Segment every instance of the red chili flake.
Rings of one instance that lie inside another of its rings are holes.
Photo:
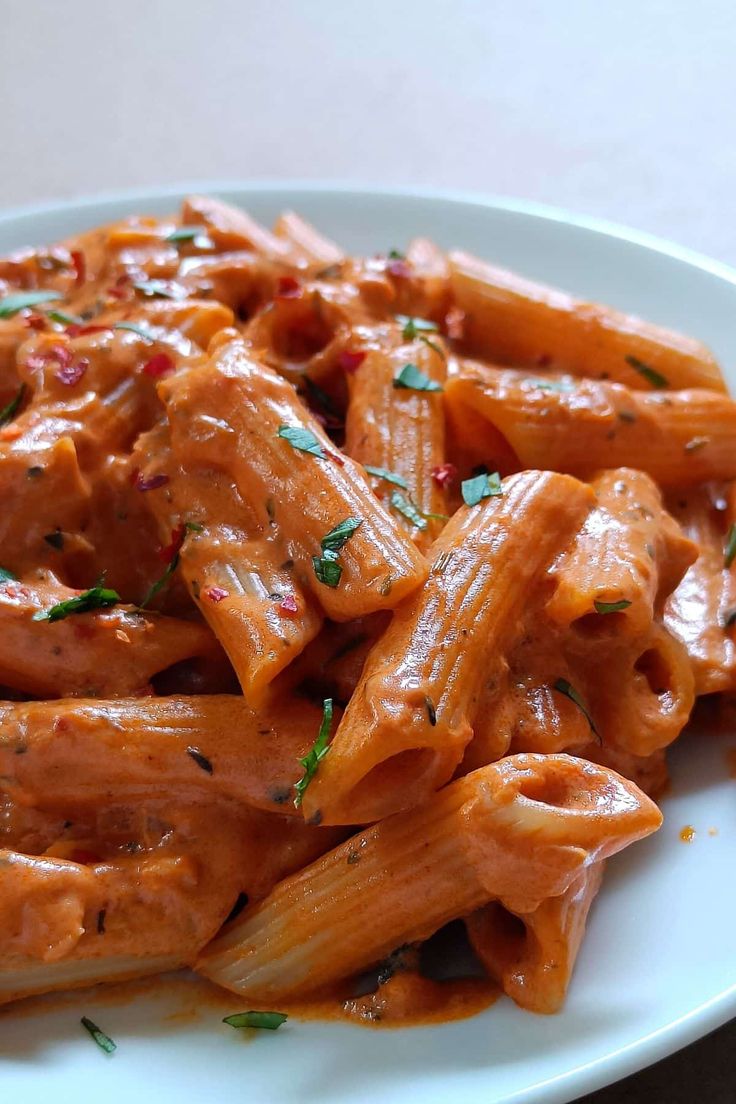
[[[183,523],[171,530],[171,539],[170,544],[160,549],[159,554],[164,563],[169,564],[180,551],[186,534],[186,527]]]
[[[390,259],[386,265],[386,272],[396,278],[410,278],[412,275],[412,269],[410,265],[407,261],[400,259]]]
[[[462,340],[464,333],[464,328],[466,316],[464,311],[457,307],[452,307],[448,311],[445,317],[445,326],[448,337],[454,340]]]
[[[161,473],[146,477],[140,472],[136,472],[134,480],[134,484],[137,490],[143,492],[157,489],[165,485],[170,481],[168,475]]]
[[[338,453],[328,451],[326,454],[328,458],[334,461],[338,466],[343,467],[345,466],[345,462],[343,457]]]
[[[70,253],[72,262],[76,275],[75,286],[81,286],[86,281],[86,258],[82,251],[75,250]]]
[[[214,602],[218,603],[229,596],[229,592],[221,587],[211,586],[204,589],[203,593],[205,597]]]
[[[298,614],[299,610],[297,599],[293,593],[288,593],[279,604],[279,609],[285,614],[291,616]]]
[[[56,378],[63,384],[67,386],[72,386],[77,384],[82,378],[86,372],[89,366],[89,360],[86,358],[80,358],[75,364],[67,365],[60,368],[55,373]]]
[[[32,313],[27,315],[23,316],[23,321],[24,325],[35,330],[44,330],[48,320],[42,315],[38,313]]]
[[[82,848],[76,848],[69,854],[69,861],[83,865],[97,863],[101,861],[101,856],[90,850]]]
[[[439,487],[444,489],[455,481],[458,473],[457,467],[453,464],[448,462],[433,468],[431,471],[431,477],[437,483]]]
[[[168,354],[162,352],[152,357],[143,367],[143,372],[151,377],[156,379],[174,371],[175,367],[174,362]]]
[[[536,364],[540,367],[549,367],[553,362],[553,358],[549,353],[544,353],[537,356],[536,360]]]
[[[365,359],[367,354],[365,350],[350,350],[346,349],[339,354],[338,361],[339,367],[348,374],[354,374]]]
[[[66,327],[66,334],[71,337],[75,337],[103,332],[109,332],[113,328],[109,325],[86,325],[72,324]]]
[[[278,279],[276,291],[276,297],[281,299],[298,298],[302,295],[303,290],[300,282],[291,276],[283,276]]]
[[[62,370],[71,365],[73,358],[72,350],[67,346],[59,344],[55,344],[50,346],[41,352],[32,354],[27,358],[26,363],[27,368],[32,371],[43,371],[49,366],[50,362],[56,363]]]

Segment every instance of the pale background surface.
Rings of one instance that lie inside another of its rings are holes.
[[[0,207],[186,180],[268,178],[338,179],[385,185],[470,189],[543,201],[651,231],[736,265],[736,0],[556,0],[362,0],[130,0],[117,4],[94,0],[0,0]],[[732,1104],[736,1096],[736,1029],[732,1025],[663,1064],[589,1098],[590,1104]]]

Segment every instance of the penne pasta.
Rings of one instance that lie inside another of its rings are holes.
[[[487,664],[513,643],[532,586],[582,522],[594,499],[589,487],[550,473],[528,472],[504,482],[501,493],[455,515],[433,547],[434,566],[426,585],[396,611],[390,626],[369,654],[357,687],[317,777],[304,799],[305,816],[320,817],[326,823],[368,822],[415,803],[450,779],[472,734],[471,728]]]
[[[564,627],[572,626],[592,636],[635,636],[647,631],[656,612],[660,614],[664,603],[697,557],[698,549],[694,542],[686,537],[663,507],[661,494],[651,478],[639,471],[624,468],[605,471],[591,482],[598,501],[571,547],[562,555],[552,571],[556,587],[544,610],[554,623]]]
[[[431,338],[431,347],[419,341],[389,351],[371,350],[358,369],[348,375],[349,402],[345,428],[345,452],[367,468],[376,495],[385,507],[424,552],[441,530],[448,511],[448,497],[442,481],[435,478],[445,461],[445,431],[441,393],[396,388],[396,382],[407,364],[414,364],[426,378],[441,388],[446,377],[446,360],[438,342]]]
[[[467,917],[466,924],[473,947],[490,974],[520,1007],[538,1013],[550,1014],[559,1011],[564,1002],[584,932],[589,909],[600,887],[604,863],[594,863],[583,872],[563,894],[545,900],[532,912],[511,913],[496,901]]]
[[[426,938],[453,917],[464,916],[494,898],[510,909],[531,912],[548,898],[565,893],[587,867],[656,829],[662,819],[655,806],[629,783],[610,771],[564,756],[515,756],[458,780],[420,806],[368,828],[292,878],[280,883],[269,897],[249,910],[199,957],[195,968],[217,983],[253,999],[273,1001],[310,992],[371,965],[399,946]]]
[[[446,400],[459,419],[466,408],[479,413],[492,428],[487,445],[490,454],[496,450],[499,433],[514,452],[519,467],[549,467],[587,479],[603,468],[639,467],[665,488],[689,487],[706,480],[736,478],[736,404],[724,395],[704,390],[645,392],[632,390],[618,383],[535,375],[463,361],[456,374],[451,374],[445,389]]]
[[[707,346],[683,335],[604,306],[579,300],[564,292],[524,278],[459,251],[449,253],[450,282],[457,306],[465,313],[465,338],[472,349],[495,362],[533,369],[550,367],[579,376],[613,380],[638,389],[649,386],[646,375],[631,362],[636,362],[666,380],[665,386],[676,388],[707,388],[726,391],[719,366]]]

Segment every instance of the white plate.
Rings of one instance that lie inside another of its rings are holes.
[[[728,776],[725,752],[736,739],[709,735],[685,739],[673,755],[674,790],[665,803],[665,825],[653,838],[612,860],[592,917],[565,1011],[553,1018],[524,1014],[505,999],[476,1018],[442,1026],[397,1030],[368,1030],[341,1024],[291,1021],[276,1034],[262,1033],[248,1045],[218,1019],[223,1013],[205,1004],[197,1021],[178,1023],[164,1018],[178,1006],[170,994],[116,1006],[86,992],[53,1013],[0,1016],[1,1098],[29,1104],[79,1102],[182,1104],[247,1099],[262,1104],[389,1104],[462,1102],[466,1104],[562,1104],[641,1068],[705,1034],[736,1014],[735,782]],[[429,234],[443,245],[464,247],[525,273],[681,329],[709,342],[736,383],[736,274],[720,264],[635,233],[517,202],[291,185],[258,185],[236,187],[208,186],[267,222],[285,207],[295,208],[350,249],[371,251],[403,246],[413,234]],[[182,192],[132,194],[0,216],[0,253],[20,244],[45,242],[132,211],[159,213],[173,209]],[[112,1059],[101,1053],[78,1025],[83,1012],[99,1022],[119,1043]],[[688,823],[698,831],[692,844],[681,843],[678,832]]]

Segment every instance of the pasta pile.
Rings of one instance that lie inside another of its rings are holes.
[[[258,1009],[327,994],[358,1022],[417,1016],[431,1003],[450,1016],[452,984],[424,976],[425,947],[445,925],[461,923],[480,972],[526,1009],[549,1013],[561,1007],[606,858],[658,829],[668,747],[686,725],[696,696],[735,689],[736,411],[712,355],[698,342],[539,285],[423,239],[374,258],[350,257],[291,212],[270,231],[218,200],[194,196],[172,218],[131,217],[49,248],[23,250],[0,262],[0,684],[0,1001],[189,966]]]

